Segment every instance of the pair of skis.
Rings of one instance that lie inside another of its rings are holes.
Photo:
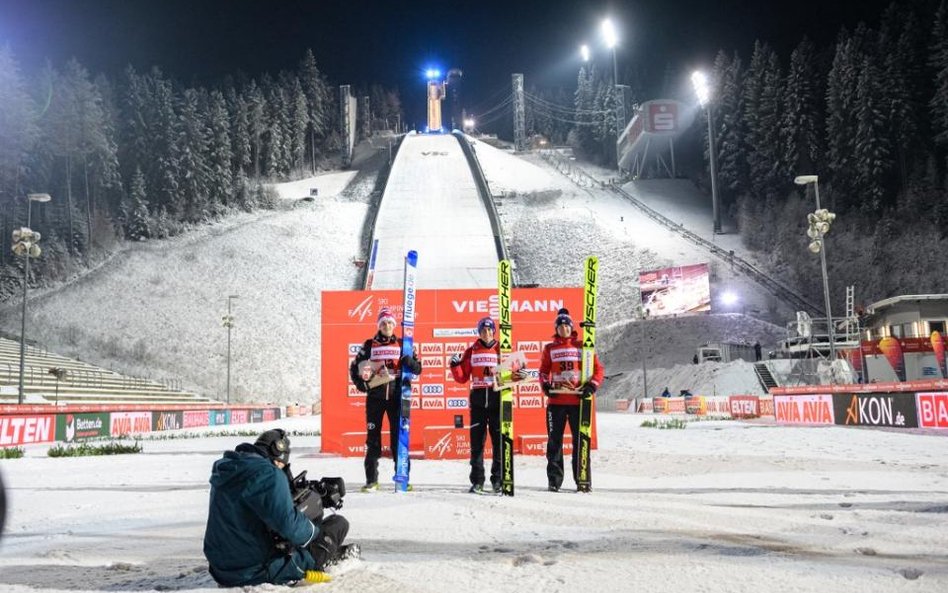
[[[510,365],[502,365],[500,372],[500,411],[502,495],[514,496],[514,455],[513,400]],[[596,303],[598,288],[598,257],[592,256],[585,259],[584,273],[583,322],[583,344],[581,358],[581,385],[590,380],[594,372],[595,344]],[[512,278],[510,261],[501,260],[498,267],[499,313],[499,349],[502,362],[512,356],[511,291]],[[578,491],[591,492],[591,444],[593,408],[593,397],[580,399],[579,436],[573,435],[579,447]]]

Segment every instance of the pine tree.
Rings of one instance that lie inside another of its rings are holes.
[[[576,123],[572,132],[575,138],[573,147],[580,155],[587,156],[591,155],[595,143],[593,131],[595,120],[593,113],[595,109],[595,94],[593,90],[593,82],[595,74],[593,67],[585,65],[580,68],[577,80],[577,87],[574,97],[574,102],[576,114],[575,119]]]
[[[743,75],[741,59],[736,51],[729,60],[722,52],[715,61],[715,78],[718,82],[719,94],[715,107],[719,127],[716,137],[716,144],[718,152],[717,171],[717,179],[723,203],[749,191],[744,139],[743,94]]]
[[[22,182],[30,155],[39,136],[39,130],[36,124],[34,107],[9,46],[0,46],[0,236],[8,239],[16,224],[14,220],[16,200],[23,192]],[[11,256],[9,248],[0,248],[0,266]]]
[[[208,218],[211,214],[208,209],[210,190],[210,170],[207,158],[209,151],[209,131],[205,124],[206,116],[200,112],[198,91],[192,89],[186,89],[180,99],[178,109],[178,123],[176,127],[178,132],[177,149],[179,156],[179,165],[182,175],[179,182],[180,199],[185,207],[178,212],[186,219],[194,221]]]
[[[234,173],[242,172],[245,174],[249,173],[253,161],[248,104],[244,97],[232,87],[227,92],[227,102],[230,125],[232,163],[231,168]]]
[[[216,90],[211,92],[206,125],[208,132],[208,152],[207,156],[208,184],[211,206],[215,211],[228,202],[228,197],[232,190],[232,184],[233,174],[232,169],[233,155],[231,149],[230,125],[226,102],[223,95],[220,91]]]
[[[858,74],[853,38],[843,31],[837,41],[835,53],[827,84],[826,113],[827,161],[831,175],[833,191],[830,195],[829,208],[835,210],[845,210],[855,192],[856,185],[854,160],[856,127],[855,115]]]
[[[308,105],[308,127],[309,149],[313,172],[316,172],[316,159],[320,153],[318,142],[326,137],[331,129],[333,111],[329,85],[318,68],[312,51],[308,48],[299,66],[299,77]]]
[[[908,163],[921,149],[920,129],[922,125],[920,119],[924,111],[922,106],[926,100],[926,86],[922,81],[926,53],[924,39],[915,12],[909,7],[901,7],[891,4],[882,18],[879,43],[883,66],[881,74],[886,82],[881,88],[886,118],[890,125],[888,131],[902,188],[908,185]]]
[[[288,91],[288,126],[286,132],[288,143],[288,159],[291,170],[302,170],[305,165],[307,129],[309,122],[308,104],[299,79],[294,76],[290,81],[290,87]]]
[[[861,66],[857,89],[857,123],[854,160],[858,193],[861,197],[861,207],[870,212],[879,212],[886,193],[886,182],[891,170],[891,151],[887,133],[889,125],[883,106],[885,102],[881,74],[871,58],[866,55]]]
[[[777,54],[767,45],[757,41],[745,81],[744,96],[744,109],[747,131],[746,135],[751,191],[756,198],[771,198],[782,194],[781,189],[789,183],[789,173],[782,159],[780,144],[780,100],[782,93],[781,74]]]
[[[261,161],[263,160],[264,140],[267,130],[266,112],[267,108],[263,93],[252,79],[244,95],[247,107],[247,117],[249,125],[248,133],[250,141],[252,169],[253,178],[258,179],[261,174]]]
[[[818,68],[815,46],[806,36],[792,52],[783,98],[781,141],[784,150],[783,159],[793,174],[817,174],[822,163],[822,139],[821,132],[823,125],[821,114],[822,75]]]
[[[929,103],[931,124],[934,140],[941,145],[948,144],[948,0],[942,0],[935,17],[932,36],[929,63],[935,75],[934,93]]]
[[[132,240],[144,240],[151,236],[149,228],[149,216],[147,202],[147,194],[145,176],[138,167],[133,175],[130,186],[129,199],[122,215],[124,222],[126,237]]]

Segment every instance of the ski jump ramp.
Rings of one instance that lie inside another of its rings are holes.
[[[497,271],[498,254],[488,212],[479,194],[473,175],[457,138],[451,135],[427,135],[409,134],[404,138],[391,169],[374,225],[373,244],[377,241],[374,269],[370,270],[371,285],[365,288],[376,290],[403,288],[404,257],[409,250],[418,251],[417,289],[477,288],[495,288],[497,284]]]

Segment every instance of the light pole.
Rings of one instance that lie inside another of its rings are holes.
[[[611,19],[607,18],[602,22],[602,31],[607,47],[612,50],[613,62],[613,81],[614,85],[618,85],[616,48],[618,41],[618,35]]]
[[[712,190],[712,204],[713,234],[722,234],[722,229],[716,179],[716,172],[715,147],[712,120],[712,107],[710,99],[710,90],[705,74],[700,71],[695,71],[692,75],[691,79],[700,104],[706,111],[707,117],[711,184]]]
[[[18,404],[22,404],[24,399],[25,346],[27,300],[30,257],[39,257],[41,250],[38,244],[41,237],[40,233],[34,232],[30,229],[31,221],[31,206],[33,202],[48,202],[52,199],[48,193],[32,193],[27,195],[27,202],[28,210],[26,227],[14,230],[12,234],[14,255],[23,255],[25,259],[24,268],[23,293],[21,324],[21,334],[18,391]]]
[[[643,305],[636,306],[636,316],[642,329],[642,360],[643,382],[643,392],[645,401],[649,399],[648,393],[647,370],[646,365],[647,355],[646,334],[645,323],[647,316]]]
[[[808,215],[808,226],[807,235],[811,240],[808,247],[811,252],[820,254],[825,307],[827,320],[831,363],[836,360],[834,327],[831,310],[831,306],[826,259],[825,234],[829,232],[830,226],[835,219],[835,214],[821,208],[818,185],[818,175],[802,175],[795,178],[794,181],[797,185],[806,186],[813,183],[816,206],[816,211]]]
[[[230,403],[231,366],[231,331],[234,325],[234,317],[231,313],[233,299],[239,298],[239,295],[229,295],[227,298],[227,314],[222,318],[223,326],[227,328],[227,364],[226,387],[226,401],[229,406]]]
[[[60,381],[64,379],[68,376],[68,370],[63,368],[57,367],[53,367],[48,370],[48,373],[52,375],[56,378],[55,391],[55,405],[58,406],[58,390]]]
[[[602,31],[607,47],[612,50],[613,66],[613,82],[615,97],[615,105],[614,105],[616,125],[616,143],[624,128],[625,123],[624,104],[624,97],[620,102],[620,94],[621,90],[618,81],[616,49],[618,42],[618,35],[614,25],[610,19],[606,18],[602,23]],[[618,147],[616,147],[616,162],[618,165]]]

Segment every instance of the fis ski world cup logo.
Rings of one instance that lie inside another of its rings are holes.
[[[369,316],[371,312],[371,307],[373,296],[371,295],[367,297],[355,307],[347,312],[349,318],[354,319],[358,318],[358,321],[361,322],[365,320],[365,318]]]
[[[430,447],[430,451],[435,458],[443,458],[449,450],[452,443],[452,438],[453,436],[451,432],[445,432],[441,438]]]

